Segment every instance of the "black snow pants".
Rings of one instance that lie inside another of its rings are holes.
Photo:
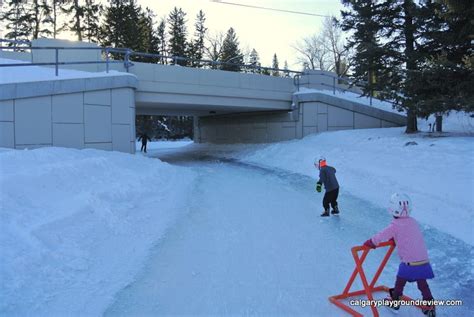
[[[325,210],[329,210],[330,205],[333,209],[338,205],[337,201],[339,190],[339,188],[334,189],[334,190],[326,192],[323,199],[323,206]]]

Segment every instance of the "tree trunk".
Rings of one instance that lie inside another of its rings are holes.
[[[410,109],[407,112],[407,124],[406,128],[405,133],[415,133],[418,131],[417,128],[417,117],[414,111]]]
[[[442,132],[442,116],[440,115],[436,115],[436,131],[438,132]]]
[[[416,70],[416,63],[414,53],[414,47],[415,41],[414,37],[413,14],[413,9],[415,5],[412,0],[404,0],[403,6],[405,17],[404,27],[405,43],[406,69],[407,67],[407,81],[410,82],[408,77],[412,76],[410,71]],[[418,131],[417,126],[417,120],[416,110],[414,109],[412,104],[408,104],[407,115],[407,124],[406,133],[414,133]]]

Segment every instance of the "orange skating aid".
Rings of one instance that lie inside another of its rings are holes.
[[[363,264],[367,256],[371,249],[364,246],[357,246],[352,248],[351,250],[356,266],[345,288],[341,294],[329,297],[329,301],[350,314],[355,317],[362,317],[364,316],[341,301],[341,300],[356,296],[366,295],[368,300],[374,300],[373,293],[382,291],[388,293],[389,289],[387,286],[376,286],[376,283],[388,261],[394,250],[395,244],[391,241],[387,241],[378,245],[377,248],[388,247],[387,253],[385,255],[370,283],[368,281],[365,273],[363,269]],[[363,290],[350,291],[357,275],[359,275],[363,285]],[[374,317],[378,317],[379,313],[377,309],[374,305],[370,306]],[[412,300],[408,297],[403,295],[402,300]],[[362,255],[358,256],[360,251],[362,251]]]

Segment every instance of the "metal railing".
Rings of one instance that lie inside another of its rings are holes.
[[[16,40],[0,39],[0,43],[4,42],[15,45],[11,46],[0,46],[0,50],[8,49],[15,50],[54,50],[54,62],[22,63],[0,64],[0,67],[31,66],[54,66],[55,70],[55,76],[59,76],[59,66],[68,65],[101,64],[105,64],[106,72],[109,73],[110,68],[110,64],[123,64],[127,73],[133,65],[133,57],[144,58],[149,58],[157,61],[152,64],[167,64],[167,60],[171,61],[171,65],[178,65],[185,66],[189,63],[196,68],[202,68],[207,67],[213,69],[218,69],[222,66],[230,66],[249,71],[253,73],[260,71],[274,71],[285,74],[286,77],[291,77],[290,74],[293,74],[293,82],[299,92],[301,84],[301,77],[306,72],[286,69],[282,69],[269,67],[264,67],[254,64],[241,64],[229,62],[201,59],[195,59],[187,57],[165,55],[161,54],[141,52],[136,52],[128,48],[100,47],[60,47],[56,46],[46,47],[37,47],[31,46],[31,42],[27,41]],[[63,62],[59,61],[59,52],[62,50],[100,50],[106,60],[82,61],[75,61]],[[318,75],[332,78],[332,86],[322,82],[317,84],[331,88],[334,96],[337,90],[344,92],[351,91],[351,87],[360,87],[369,83],[365,81],[355,81],[345,77],[333,76],[322,72],[317,74]],[[369,96],[369,104],[373,106],[373,97],[371,93]],[[340,82],[344,82],[348,84],[348,88],[340,87]],[[119,56],[123,56],[122,60],[114,59]],[[383,100],[392,104],[396,104],[388,100]],[[364,95],[360,93],[360,98]]]
[[[360,88],[369,83],[366,81],[355,81],[349,78],[345,77],[335,76],[331,75],[322,72],[314,74],[326,77],[330,77],[332,80],[332,85],[322,82],[315,84],[327,87],[332,89],[333,95],[336,95],[336,91],[347,92],[351,92],[357,94],[361,97],[368,97],[370,106],[373,106],[373,100],[374,99],[372,92],[369,96],[364,96],[363,93],[357,92],[352,90],[353,87]],[[302,84],[300,80],[301,74],[293,76],[295,86],[297,87],[297,92],[299,89]],[[344,88],[340,86],[340,82],[347,83],[348,88]],[[380,100],[394,105],[397,103],[390,100]],[[304,71],[302,74],[304,75]]]
[[[31,50],[54,50],[54,62],[17,63],[5,64],[0,64],[0,67],[27,66],[55,66],[55,75],[59,76],[59,66],[66,65],[97,64],[105,64],[107,74],[109,71],[109,64],[118,63],[123,63],[127,73],[129,68],[133,66],[134,56],[141,58],[148,58],[157,60],[152,64],[168,64],[167,61],[171,61],[171,65],[180,65],[181,61],[184,67],[190,64],[202,68],[206,67],[217,70],[219,66],[229,66],[250,71],[254,73],[258,71],[276,71],[290,77],[290,74],[299,74],[302,72],[293,70],[259,66],[254,64],[243,64],[221,61],[188,58],[190,57],[172,56],[154,53],[136,52],[128,48],[98,47],[63,47],[57,46],[43,47],[31,46],[31,43],[27,41],[17,41],[0,39],[0,43],[4,42],[17,45],[13,46],[0,46],[0,50]],[[105,60],[83,61],[75,61],[63,62],[59,61],[59,52],[63,50],[100,50],[104,55]],[[118,60],[114,58],[123,55],[123,60]],[[18,46],[18,44],[23,45],[27,44],[27,46]]]

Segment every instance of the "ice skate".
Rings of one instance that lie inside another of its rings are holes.
[[[330,209],[325,209],[327,210],[323,210],[325,211],[319,216],[324,217],[328,217],[330,215],[329,210]]]

